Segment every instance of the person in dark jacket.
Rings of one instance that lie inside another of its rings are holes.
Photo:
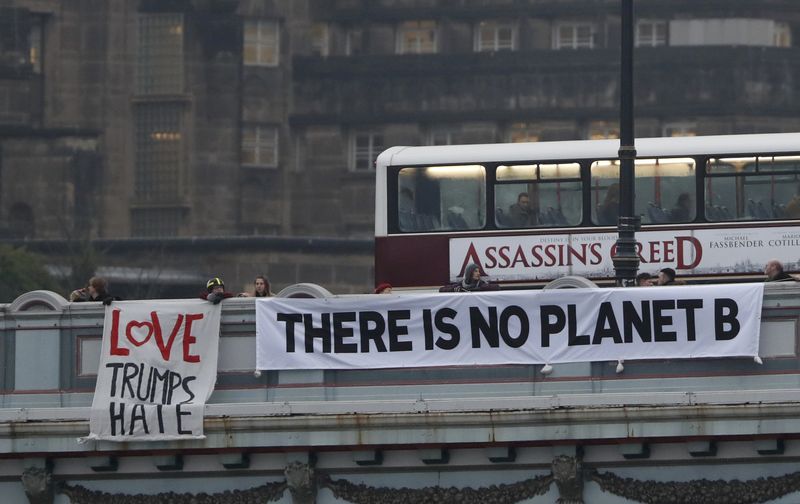
[[[207,291],[200,294],[200,298],[207,300],[215,304],[219,304],[224,299],[233,297],[232,293],[225,291],[224,282],[218,277],[210,279],[207,283]]]
[[[772,260],[768,261],[765,267],[764,272],[767,277],[766,282],[793,282],[798,280],[784,271],[782,263],[774,258]]]
[[[119,297],[115,297],[110,294],[107,289],[107,282],[103,277],[96,276],[89,279],[87,287],[74,290],[70,295],[70,301],[75,302],[101,302],[105,305],[110,305],[112,301],[121,299]]]
[[[440,287],[439,292],[465,292],[488,291],[494,291],[499,290],[499,285],[485,281],[481,277],[481,269],[479,265],[472,263],[466,267],[464,276],[462,281]]]

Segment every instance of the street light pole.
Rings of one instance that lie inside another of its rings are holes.
[[[635,197],[634,174],[636,153],[634,135],[633,96],[633,0],[621,0],[621,47],[620,100],[620,146],[618,154],[620,161],[620,193],[618,227],[618,238],[616,244],[616,252],[613,259],[617,286],[628,286],[634,284],[639,264],[635,234],[640,227],[640,217],[635,215],[634,205]]]

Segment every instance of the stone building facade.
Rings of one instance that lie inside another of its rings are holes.
[[[6,239],[51,240],[153,240],[154,245],[171,238],[250,236],[347,238],[362,242],[372,236],[374,205],[373,162],[379,151],[392,145],[536,141],[615,137],[618,132],[619,1],[612,0],[137,0],[0,0],[0,232]],[[797,131],[800,102],[797,32],[800,21],[800,5],[790,0],[681,2],[659,0],[636,3],[636,133],[638,137]],[[355,262],[363,266],[345,291],[366,291],[372,282],[368,251]],[[136,264],[137,255],[123,248],[103,265]],[[177,256],[176,265],[196,272],[204,262]],[[235,279],[240,284],[258,271],[246,269]],[[293,281],[322,282],[312,274]]]

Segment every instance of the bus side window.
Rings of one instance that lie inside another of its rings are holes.
[[[451,230],[479,229],[485,226],[485,167],[478,165],[466,165],[462,166],[435,166],[402,168],[398,173],[398,226],[402,232],[421,232]]]
[[[580,178],[580,165],[576,163],[556,164],[500,165],[497,170],[498,184],[495,188],[495,224],[501,228],[519,228],[575,226],[580,224],[582,217],[582,184]],[[520,181],[515,184],[510,181]]]

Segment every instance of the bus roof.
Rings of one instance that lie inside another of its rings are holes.
[[[378,156],[376,166],[403,166],[537,160],[548,161],[602,158],[617,158],[620,144],[618,139],[602,140],[583,140],[548,142],[480,144],[439,146],[391,147]],[[635,145],[638,158],[691,155],[740,155],[760,153],[800,152],[800,133],[778,133],[770,134],[648,138],[636,139]]]

